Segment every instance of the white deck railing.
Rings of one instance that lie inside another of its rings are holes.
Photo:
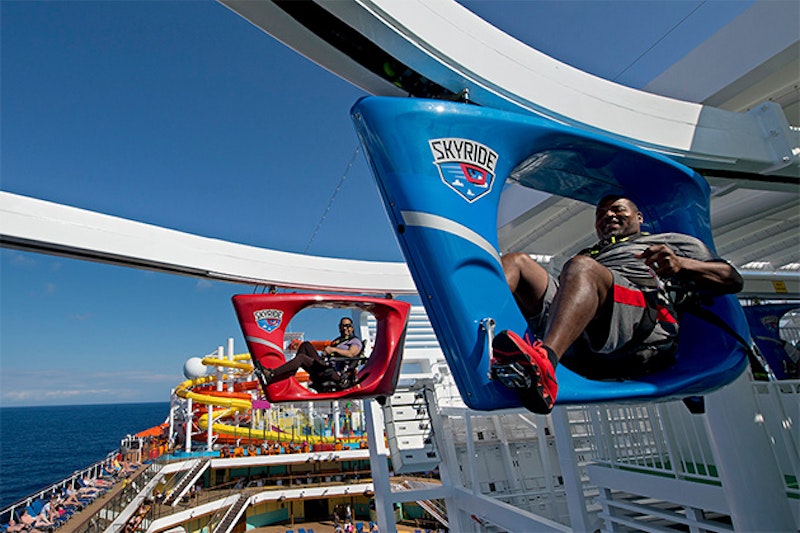
[[[612,468],[640,471],[682,479],[718,484],[719,480],[705,425],[702,418],[691,414],[679,401],[670,403],[635,405],[590,405],[574,408],[584,412],[588,424],[581,426],[589,433],[590,455],[593,462]],[[800,416],[800,379],[772,382],[753,382],[753,390],[764,426],[770,438],[777,463],[785,478],[787,495],[792,498],[799,498],[800,460],[798,453],[798,420]]]
[[[797,484],[800,479],[800,437],[798,433],[800,426],[800,380],[786,380],[773,382],[757,382],[753,384],[754,394],[766,429],[771,441],[775,459],[784,478],[787,495],[796,500],[800,500],[800,489]],[[800,522],[800,517],[795,518]]]
[[[653,477],[650,483],[656,484],[659,478],[669,485],[674,480],[694,482],[708,488],[722,487],[704,417],[690,414],[681,401],[657,404],[627,405],[590,405],[570,408],[570,419],[586,420],[579,424],[571,424],[574,441],[588,447],[584,454],[588,461],[610,470],[602,469],[604,479],[610,479],[611,470],[623,475],[648,474]],[[796,522],[800,525],[800,507],[796,503],[800,498],[800,459],[798,425],[800,417],[800,380],[771,382],[752,382],[752,389],[758,409],[757,417],[767,432],[777,466],[782,475],[786,497],[792,504]],[[681,494],[675,494],[675,502],[681,501]]]

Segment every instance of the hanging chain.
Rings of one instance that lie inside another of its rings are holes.
[[[304,250],[303,253],[307,253],[313,241],[317,235],[329,212],[335,199],[345,180],[351,168],[360,149],[361,148],[357,146],[344,172],[341,177],[337,186],[330,198],[328,204]]]

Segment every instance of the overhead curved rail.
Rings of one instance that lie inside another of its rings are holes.
[[[693,168],[781,176],[795,184],[800,173],[800,132],[791,130],[780,106],[767,101],[747,113],[737,113],[648,93],[602,79],[560,62],[511,37],[453,1],[402,0],[346,0],[334,2],[304,2],[221,0],[222,3],[298,52],[345,79],[375,95],[449,96],[468,89],[470,101],[488,107],[543,116],[559,123],[602,134],[667,155]]]
[[[270,285],[309,290],[372,294],[413,294],[416,290],[405,263],[366,261],[313,256],[254,247],[190,234],[143,223],[0,191],[0,246],[188,276],[253,285]]]

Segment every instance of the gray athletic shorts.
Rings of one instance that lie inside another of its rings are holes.
[[[673,315],[661,308],[657,308],[658,321],[643,341],[631,343],[639,325],[645,318],[648,304],[653,307],[655,302],[650,302],[640,288],[616,272],[612,271],[614,281],[613,300],[610,304],[611,313],[609,319],[595,319],[562,358],[561,362],[574,371],[594,378],[622,378],[644,374],[665,368],[674,362],[674,355],[677,344],[678,324]],[[548,275],[548,285],[544,296],[542,313],[528,319],[528,326],[538,339],[544,338],[547,332],[547,320],[553,300],[558,289],[558,280]]]

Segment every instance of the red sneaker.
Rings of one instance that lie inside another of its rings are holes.
[[[530,411],[541,414],[547,414],[552,410],[557,394],[558,387],[554,369],[558,361],[556,354],[536,339],[532,344],[508,329],[496,334],[492,343],[493,356],[490,366],[491,378],[501,382],[506,387],[518,390],[523,405]]]

